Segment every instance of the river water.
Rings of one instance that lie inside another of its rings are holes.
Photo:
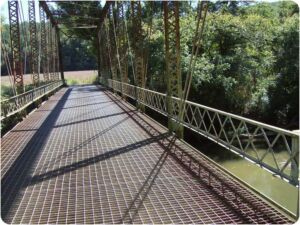
[[[233,174],[256,189],[260,193],[261,193],[274,201],[291,212],[296,214],[297,208],[297,193],[298,189],[292,185],[281,179],[277,177],[274,177],[271,173],[248,161],[233,153],[219,145],[212,143],[206,144],[203,146],[200,149],[205,149],[205,151],[201,151],[206,155]],[[276,152],[276,159],[286,159],[286,152]],[[265,152],[265,149],[258,149],[258,152]],[[197,144],[198,146],[202,142],[201,141]]]
[[[227,160],[220,162],[216,161],[222,166],[241,179],[252,186],[261,193],[262,193],[277,203],[295,214],[297,209],[297,188],[286,182],[278,178],[273,176],[272,174],[267,171],[262,169],[256,165],[253,164],[245,160],[241,159],[242,160]]]
[[[251,186],[260,193],[271,199],[279,205],[296,215],[298,202],[298,189],[285,181],[273,176],[271,173],[248,161],[235,154],[221,146],[196,133],[189,129],[184,129],[184,140],[193,146],[201,152],[213,160],[233,174]],[[287,151],[280,151],[282,146],[275,147],[278,148],[275,153],[275,158],[282,167],[288,158]],[[151,110],[151,116],[153,117],[163,125],[167,127],[167,122],[166,118]],[[256,149],[260,157],[267,151],[267,145],[258,142],[256,145]],[[274,166],[274,161],[271,154],[267,154],[263,161]],[[284,172],[288,174],[290,173],[289,165]],[[250,150],[249,154],[254,156],[254,152]]]

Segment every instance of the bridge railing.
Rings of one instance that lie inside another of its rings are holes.
[[[148,107],[162,114],[170,117],[179,123],[192,130],[202,135],[246,159],[254,163],[285,180],[295,185],[298,185],[299,165],[299,136],[297,133],[253,120],[233,114],[192,102],[186,101],[183,118],[181,121],[175,111],[168,113],[167,108],[167,98],[166,94],[161,93],[113,80],[108,79],[108,86],[115,91],[127,96]],[[178,108],[180,104],[180,99],[172,97],[171,100],[172,108]]]
[[[63,85],[63,83],[60,79],[59,81],[55,81],[45,85],[39,87],[29,91],[23,93],[12,97],[8,99],[1,101],[1,120],[14,114],[24,109],[29,105],[40,98],[54,90]]]

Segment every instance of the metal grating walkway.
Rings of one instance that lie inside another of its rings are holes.
[[[166,129],[145,116],[123,101],[106,90],[93,86],[79,86],[62,89],[11,131],[2,139],[1,162],[1,203],[2,219],[8,223],[74,223],[159,223],[291,223],[287,218],[254,195],[215,166],[208,160],[189,146],[176,139],[172,149],[168,148],[174,140],[168,133]]]

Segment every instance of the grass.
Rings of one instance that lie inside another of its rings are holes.
[[[14,93],[12,89],[10,84],[1,84],[1,101],[9,98],[14,96]],[[29,91],[33,89],[34,89],[34,85],[32,84],[25,84],[25,92]],[[41,81],[40,84],[40,86],[42,86],[46,84],[47,84],[47,82]]]
[[[68,85],[72,85],[93,84],[97,84],[98,80],[97,71],[75,71],[73,72],[65,72],[65,78]],[[38,107],[39,104],[40,106],[41,101],[45,100],[49,97],[48,96],[44,96],[43,100],[35,102],[30,106],[27,108],[16,114],[6,118],[1,121],[0,130],[1,128],[1,136],[2,136],[7,132],[14,126],[19,122],[34,108]],[[2,101],[11,97],[14,96],[13,91],[9,82],[8,77],[1,77],[1,101]],[[30,76],[26,75],[24,77],[25,88],[25,92],[33,89],[34,87],[30,81]],[[41,86],[46,84],[42,79],[40,84]]]
[[[12,88],[10,86],[6,85],[1,85],[1,100],[2,100],[12,97],[14,95],[13,92]]]
[[[96,71],[83,71],[81,72],[77,71],[79,72],[70,73],[66,73],[66,75],[65,77],[67,85],[76,85],[91,84],[95,84],[98,82],[98,78],[97,73]]]
[[[68,71],[63,74],[65,74],[65,78],[68,85],[75,85],[90,84],[94,84],[98,83],[97,71],[93,70],[89,70],[85,71]],[[9,78],[8,76],[2,76],[1,79],[1,101],[8,98],[12,97],[14,95],[10,85]],[[25,76],[24,74],[25,91],[29,91],[29,90],[33,89],[32,80],[31,81],[31,76],[30,74],[26,74]],[[41,86],[45,84],[43,80],[41,80],[41,84]],[[41,79],[44,77],[41,74]]]

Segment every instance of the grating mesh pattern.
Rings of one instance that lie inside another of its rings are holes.
[[[1,162],[2,181],[1,196],[2,219],[8,223],[115,223],[243,223],[287,223],[291,222],[281,214],[257,198],[188,146],[170,136],[167,130],[140,113],[110,93],[95,86],[81,86],[61,90],[53,96],[49,100],[17,126],[2,139]],[[175,145],[170,149],[170,143],[174,141]]]

